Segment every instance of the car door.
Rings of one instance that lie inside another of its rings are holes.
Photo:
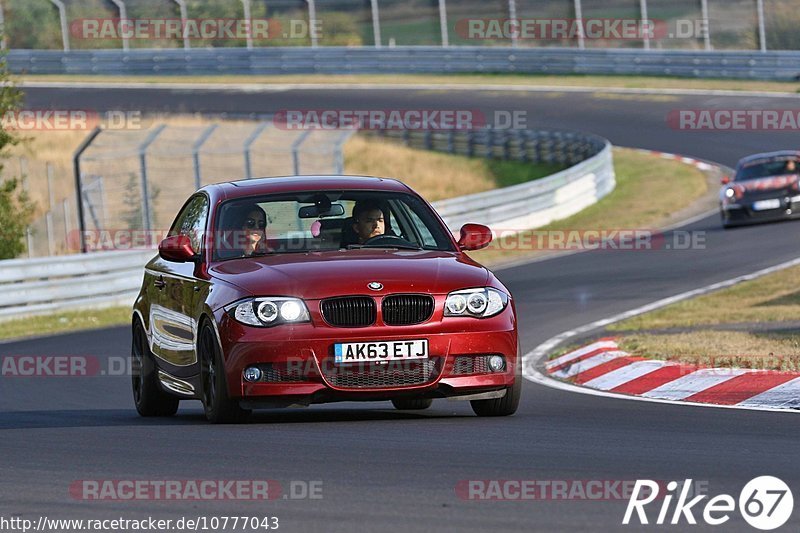
[[[196,359],[194,344],[197,327],[194,310],[200,295],[207,292],[201,289],[208,283],[195,275],[199,262],[175,262],[159,257],[153,267],[153,282],[156,286],[158,294],[155,302],[150,306],[150,318],[153,353],[164,362],[160,366],[173,375],[179,377],[187,377],[197,372],[194,366]],[[189,237],[193,249],[202,259],[203,253],[203,238],[208,218],[209,199],[205,194],[198,193],[189,200],[176,218],[169,235],[184,235]]]

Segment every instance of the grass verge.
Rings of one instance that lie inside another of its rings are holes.
[[[790,82],[712,79],[699,79],[668,77],[626,76],[543,75],[521,74],[485,74],[413,75],[377,74],[349,75],[306,74],[300,75],[277,75],[261,76],[239,75],[217,76],[87,76],[65,75],[27,75],[17,77],[21,81],[146,83],[198,83],[263,84],[313,84],[328,85],[361,83],[370,84],[462,84],[466,85],[489,84],[520,86],[598,87],[660,89],[725,90],[739,91],[800,92],[800,83]]]
[[[614,148],[614,161],[617,185],[614,191],[593,205],[568,218],[554,222],[546,226],[493,242],[487,249],[469,253],[474,259],[485,264],[495,265],[544,255],[550,251],[527,246],[527,243],[536,243],[533,233],[567,231],[631,229],[651,229],[663,226],[673,213],[685,207],[707,192],[706,176],[696,168],[671,160],[661,159],[629,149]],[[652,198],[659,198],[658,202],[651,202]]]
[[[664,308],[609,326],[606,330],[621,334],[620,345],[624,350],[640,356],[712,366],[800,371],[800,329],[798,325],[798,311],[800,307],[800,292],[797,288],[800,267],[793,267],[716,292],[673,304]]]
[[[0,340],[4,340],[37,336],[41,336],[67,332],[95,329],[131,324],[131,308],[127,306],[119,306],[97,310],[72,311],[5,321],[0,324]]]

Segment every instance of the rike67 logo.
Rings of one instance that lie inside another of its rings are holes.
[[[643,525],[650,524],[653,517],[648,515],[645,507],[658,499],[662,502],[654,524],[698,524],[694,513],[700,513],[705,524],[714,526],[721,525],[729,521],[732,513],[736,511],[737,503],[733,496],[726,494],[717,495],[700,505],[709,496],[705,494],[695,496],[689,499],[693,480],[687,479],[681,484],[673,480],[667,484],[665,493],[658,492],[664,485],[652,480],[637,480],[627,506],[622,523],[627,526],[634,517]],[[738,511],[749,525],[760,530],[773,530],[785,524],[791,517],[794,505],[792,492],[786,483],[780,479],[772,476],[760,476],[749,481],[740,492],[738,499]],[[678,497],[673,508],[671,503]]]

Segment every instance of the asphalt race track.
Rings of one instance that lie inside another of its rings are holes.
[[[477,419],[466,404],[439,400],[422,414],[394,411],[390,404],[335,404],[300,410],[258,412],[249,426],[212,426],[205,423],[199,403],[187,403],[172,420],[139,419],[133,407],[127,376],[80,378],[0,378],[0,484],[4,513],[36,519],[39,515],[64,518],[171,518],[221,515],[278,516],[285,531],[529,531],[706,530],[709,526],[621,526],[627,501],[476,501],[461,498],[455,487],[463,480],[700,480],[712,495],[727,493],[737,498],[746,481],[761,475],[778,475],[800,496],[800,426],[794,413],[773,413],[645,403],[574,394],[525,382],[521,407],[513,418]],[[731,133],[678,131],[667,126],[665,116],[673,109],[796,108],[798,99],[713,96],[658,96],[614,94],[459,92],[392,90],[293,90],[256,94],[195,91],[28,88],[28,108],[117,109],[245,114],[269,113],[288,108],[433,109],[527,110],[529,125],[593,131],[619,145],[671,151],[733,165],[739,157],[756,151],[796,147],[797,133]],[[498,271],[517,301],[524,352],[560,332],[666,297],[793,259],[800,254],[797,223],[766,224],[723,232],[715,214],[681,229],[706,231],[705,250],[604,251],[576,254]],[[322,481],[322,498],[272,501],[82,501],[69,495],[70,483],[83,480],[278,479],[287,493],[291,481]],[[102,359],[127,357],[130,335],[126,327],[1,344],[1,355],[91,355]],[[754,531],[736,511],[720,530]],[[783,530],[797,530],[798,512]],[[659,511],[655,503],[649,514],[652,522]]]

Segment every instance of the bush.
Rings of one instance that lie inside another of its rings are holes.
[[[35,213],[35,206],[30,200],[26,192],[18,188],[19,184],[18,179],[7,179],[0,183],[0,259],[9,259],[17,256],[26,250],[24,237]],[[0,56],[0,115],[4,116],[8,113],[15,111],[19,106],[21,99],[21,92],[10,83],[5,59]],[[3,166],[1,161],[8,157],[8,148],[18,143],[19,139],[13,132],[0,128],[0,178],[3,174]]]
[[[18,190],[19,183],[17,179],[11,179],[0,184],[0,260],[15,258],[26,250],[25,237],[27,228],[31,222],[35,213],[35,207],[24,190]]]

